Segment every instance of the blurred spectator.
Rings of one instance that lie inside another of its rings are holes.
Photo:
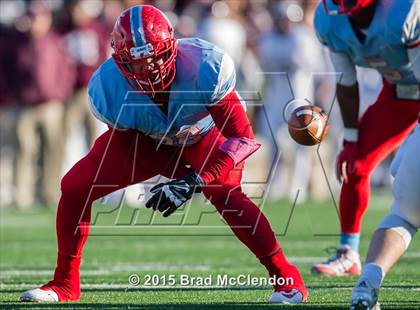
[[[104,1],[103,12],[101,18],[102,21],[105,27],[106,32],[107,36],[109,36],[114,26],[115,22],[117,18],[124,9],[123,3],[120,1],[116,0],[114,1]],[[112,50],[110,44],[107,48],[107,54],[110,54]]]
[[[247,3],[244,1],[237,1],[232,0],[228,1],[216,1],[211,6],[211,14],[199,24],[199,36],[213,43],[227,52],[232,58],[237,68],[238,67],[242,59],[246,46],[246,33],[243,24],[242,25],[243,18],[241,14],[243,5]]]
[[[296,76],[294,93],[295,91],[295,96],[303,96],[307,101],[324,109],[333,118],[338,115],[338,108],[331,112],[334,95],[331,91],[334,87],[335,80],[330,74],[326,74],[327,66],[327,57],[323,50],[324,48],[317,39],[313,26],[313,21],[314,15],[318,2],[312,1],[302,1],[301,5],[303,12],[297,6],[289,5],[288,10],[288,16],[293,20],[298,20],[303,17],[303,21],[295,24],[294,31],[297,37],[299,58],[302,62]],[[333,164],[335,161],[335,144],[337,143],[334,136],[336,136],[339,128],[332,120],[329,124],[329,134],[322,144],[317,150],[305,148],[306,156],[303,160],[307,160],[306,164],[309,168],[307,173],[307,179],[302,178],[303,183],[292,184],[293,187],[303,186],[302,190],[306,189],[311,199],[324,201],[325,200],[331,198],[330,188],[339,186],[334,174]],[[324,94],[319,90],[328,89],[328,93]],[[296,160],[295,165],[301,165],[302,161]],[[324,174],[329,178],[329,184],[325,181]]]
[[[275,174],[272,178],[272,183],[270,189],[269,197],[273,199],[280,199],[286,197],[292,199],[294,193],[290,193],[290,187],[292,172],[294,154],[296,146],[287,134],[287,125],[284,113],[288,103],[293,100],[293,92],[288,80],[293,78],[299,65],[298,60],[295,56],[297,45],[296,38],[292,32],[290,22],[286,14],[287,5],[283,2],[274,4],[272,12],[273,27],[270,31],[263,35],[259,44],[258,52],[263,72],[266,77],[266,82],[264,94],[264,109],[260,110],[258,123],[260,133],[264,138],[264,144],[269,148],[270,162],[275,163],[276,157],[280,156],[279,165],[276,170],[271,172]]]
[[[73,94],[67,107],[65,120],[66,130],[66,134],[69,135],[72,129],[81,127],[85,130],[86,144],[88,148],[92,145],[97,135],[97,128],[96,121],[92,115],[89,108],[87,92],[87,85],[93,73],[100,64],[106,59],[109,42],[109,33],[106,26],[97,18],[102,11],[104,2],[96,0],[76,0],[71,3],[69,8],[70,16],[70,30],[66,35],[66,41],[68,50],[77,67],[77,76],[76,83]]]
[[[28,207],[34,202],[37,179],[39,174],[36,163],[40,152],[41,188],[41,202],[54,207],[57,202],[59,191],[59,183],[63,153],[63,129],[64,103],[68,98],[73,87],[75,75],[74,66],[65,50],[64,43],[57,33],[52,29],[52,13],[43,0],[31,1],[29,6],[27,20],[28,28],[24,35],[23,41],[17,48],[16,55],[17,59],[16,68],[10,74],[15,76],[16,83],[14,86],[17,91],[17,99],[21,108],[17,126],[18,149],[16,175],[16,205],[22,209]]]
[[[14,179],[14,161],[16,149],[16,124],[18,113],[16,102],[16,89],[17,75],[13,73],[16,69],[16,48],[22,41],[22,35],[17,31],[0,23],[0,46],[5,47],[0,49],[0,140],[0,206],[11,205],[14,201],[15,184]]]
[[[272,9],[273,29],[262,37],[259,47],[259,54],[262,68],[265,72],[267,83],[265,91],[264,109],[260,111],[259,122],[261,133],[265,138],[267,146],[271,147],[271,162],[275,160],[276,155],[280,156],[279,164],[274,175],[270,193],[270,197],[275,199],[286,198],[293,201],[299,189],[299,202],[304,201],[308,192],[314,149],[297,145],[289,136],[287,128],[287,119],[292,110],[302,104],[314,104],[315,86],[313,73],[323,71],[321,48],[310,26],[303,22],[305,12],[298,1],[281,1],[274,3]],[[275,139],[278,149],[274,146],[273,139]]]
[[[237,82],[236,86],[238,90],[253,91],[261,88],[263,81],[263,76],[257,72],[261,72],[258,59],[252,50],[247,47],[247,36],[245,24],[246,20],[245,14],[248,7],[248,1],[225,0],[227,1],[215,1],[209,7],[210,13],[198,25],[198,36],[213,43],[228,53],[232,58],[235,64],[237,73]],[[247,111],[251,120],[253,119],[254,106],[249,105]]]

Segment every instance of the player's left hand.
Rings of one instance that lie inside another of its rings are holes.
[[[173,213],[183,204],[192,197],[193,193],[200,193],[205,184],[201,177],[197,173],[193,173],[185,177],[156,185],[150,191],[154,194],[146,203],[146,207],[163,212],[163,216],[167,217]]]

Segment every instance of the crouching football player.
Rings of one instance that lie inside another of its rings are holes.
[[[299,303],[307,300],[307,291],[297,268],[287,261],[266,218],[257,207],[242,191],[240,184],[244,160],[259,148],[240,98],[235,89],[235,72],[231,58],[212,44],[197,38],[174,39],[173,29],[165,15],[153,6],[139,5],[125,10],[118,18],[111,36],[114,53],[94,74],[89,84],[88,89],[93,114],[111,128],[98,138],[89,153],[74,166],[64,177],[61,183],[62,192],[57,211],[58,258],[53,280],[39,288],[23,292],[21,301],[40,301],[44,302],[75,301],[80,299],[80,285],[79,270],[83,247],[88,237],[92,201],[134,183],[141,182],[159,174],[171,178],[169,182],[157,185],[150,191],[154,194],[145,205],[163,213],[164,218],[173,213],[196,192],[202,192],[223,217],[239,240],[245,244],[260,261],[272,277],[289,277],[294,280],[292,285],[275,285],[270,302],[279,303]]]
[[[409,245],[413,237],[420,225],[420,163],[418,155],[420,148],[420,126],[419,124],[414,132],[401,147],[394,160],[391,167],[391,173],[395,177],[392,189],[394,200],[390,212],[379,225],[372,238],[368,253],[367,259],[361,275],[352,292],[351,309],[379,309],[378,296],[378,292],[385,275],[404,253]]]

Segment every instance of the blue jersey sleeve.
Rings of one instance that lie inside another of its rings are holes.
[[[223,53],[218,61],[213,61],[205,58],[201,66],[200,67],[198,79],[198,87],[200,91],[203,91],[203,95],[206,103],[210,106],[219,102],[220,100],[234,89],[236,82],[236,76],[234,63],[230,56],[225,53]]]
[[[128,128],[118,118],[122,106],[128,89],[127,83],[119,72],[114,63],[112,57],[106,61],[96,70],[88,84],[88,89],[89,103],[92,113],[97,119],[114,128],[120,129],[124,129]]]
[[[328,42],[327,35],[329,23],[329,21],[327,17],[323,7],[321,2],[321,4],[319,4],[314,15],[314,24],[315,32],[318,38],[321,43],[322,44],[328,47]]]
[[[334,52],[346,52],[348,44],[349,44],[348,40],[351,35],[342,24],[346,23],[347,16],[342,15],[332,16],[328,15],[325,10],[321,2],[316,9],[314,17],[314,24],[315,32],[320,42]],[[331,5],[330,0],[326,5]]]
[[[90,110],[95,117],[102,122],[112,127],[114,126],[115,121],[110,117],[109,113],[106,113],[107,107],[106,102],[107,102],[105,93],[103,89],[103,86],[101,82],[101,78],[97,71],[90,80],[88,86],[88,93]]]

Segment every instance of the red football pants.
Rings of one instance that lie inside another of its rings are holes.
[[[79,267],[83,247],[88,237],[92,202],[114,191],[135,183],[141,182],[158,174],[171,178],[184,176],[192,171],[186,165],[198,171],[206,159],[224,140],[218,130],[214,128],[199,143],[183,148],[162,145],[158,148],[157,142],[136,131],[117,131],[109,130],[98,138],[90,152],[71,169],[64,177],[61,184],[62,195],[58,206],[56,223],[58,244],[58,259],[53,281],[43,287],[57,291],[61,301],[79,299],[80,293]],[[203,190],[204,195],[210,200],[238,238],[259,258],[268,269],[272,269],[273,262],[277,262],[275,267],[279,269],[281,264],[288,265],[267,220],[254,203],[242,192],[240,184],[243,164],[222,176]]]
[[[354,173],[350,174],[348,182],[343,184],[340,197],[340,208],[341,228],[343,233],[356,233],[360,232],[362,218],[368,206],[370,194],[370,178],[371,174],[377,165],[387,156],[397,148],[410,133],[413,129],[418,119],[420,110],[420,101],[395,99],[395,87],[385,81],[383,88],[376,102],[368,108],[360,120],[359,127],[358,153]]]

